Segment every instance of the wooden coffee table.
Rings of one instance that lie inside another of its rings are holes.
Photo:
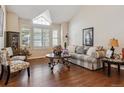
[[[120,76],[120,66],[123,65],[124,65],[124,60],[120,59],[113,59],[109,58],[111,59],[107,58],[105,58],[101,59],[101,60],[103,64],[103,70],[105,70],[105,64],[107,64],[108,72],[108,76],[112,75],[111,74],[111,64],[114,64],[118,66],[118,73]]]
[[[69,58],[72,56],[68,55],[64,55],[58,56],[54,55],[54,53],[49,53],[51,54],[47,54],[46,57],[47,58],[49,58],[50,62],[48,63],[50,68],[51,68],[52,71],[54,67],[54,66],[59,63],[61,63],[65,65],[69,68],[70,68],[70,64],[69,66],[70,63]],[[57,59],[57,62],[53,60]]]

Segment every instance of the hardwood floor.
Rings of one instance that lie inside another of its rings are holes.
[[[13,74],[10,79],[8,85],[6,87],[101,87],[106,86],[106,87],[110,86],[115,87],[119,87],[124,86],[124,70],[121,70],[121,75],[119,76],[117,72],[117,69],[112,69],[112,73],[111,77],[108,77],[106,73],[101,70],[93,71],[88,70],[84,68],[71,64],[70,70],[64,66],[60,64],[61,65],[56,65],[52,74],[51,71],[49,67],[48,66],[48,59],[43,58],[45,59],[41,59],[29,60],[29,61],[31,64],[31,76],[29,80],[28,78],[27,71],[22,71],[18,73]],[[5,87],[4,82],[5,76],[4,77],[0,82],[0,87]]]

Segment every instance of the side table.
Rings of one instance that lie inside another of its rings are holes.
[[[118,67],[118,73],[120,76],[120,66],[123,65],[124,65],[124,60],[120,59],[114,59],[108,58],[105,58],[101,59],[103,66],[103,72],[105,69],[105,64],[107,64],[107,69],[108,69],[107,73],[109,77],[111,74],[111,64],[117,65]]]

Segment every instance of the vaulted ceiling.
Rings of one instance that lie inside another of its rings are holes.
[[[49,10],[51,17],[53,23],[60,23],[68,21],[75,15],[76,15],[76,13],[80,10],[81,6],[77,5],[7,5],[7,11],[13,12],[15,13],[20,17],[26,19],[31,19],[31,20],[35,17],[42,13],[43,12],[47,10]]]

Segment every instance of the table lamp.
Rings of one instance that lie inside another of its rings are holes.
[[[114,52],[115,51],[114,47],[119,47],[119,45],[118,40],[113,38],[113,39],[110,40],[111,49],[109,49],[113,51],[111,58],[113,58]]]

